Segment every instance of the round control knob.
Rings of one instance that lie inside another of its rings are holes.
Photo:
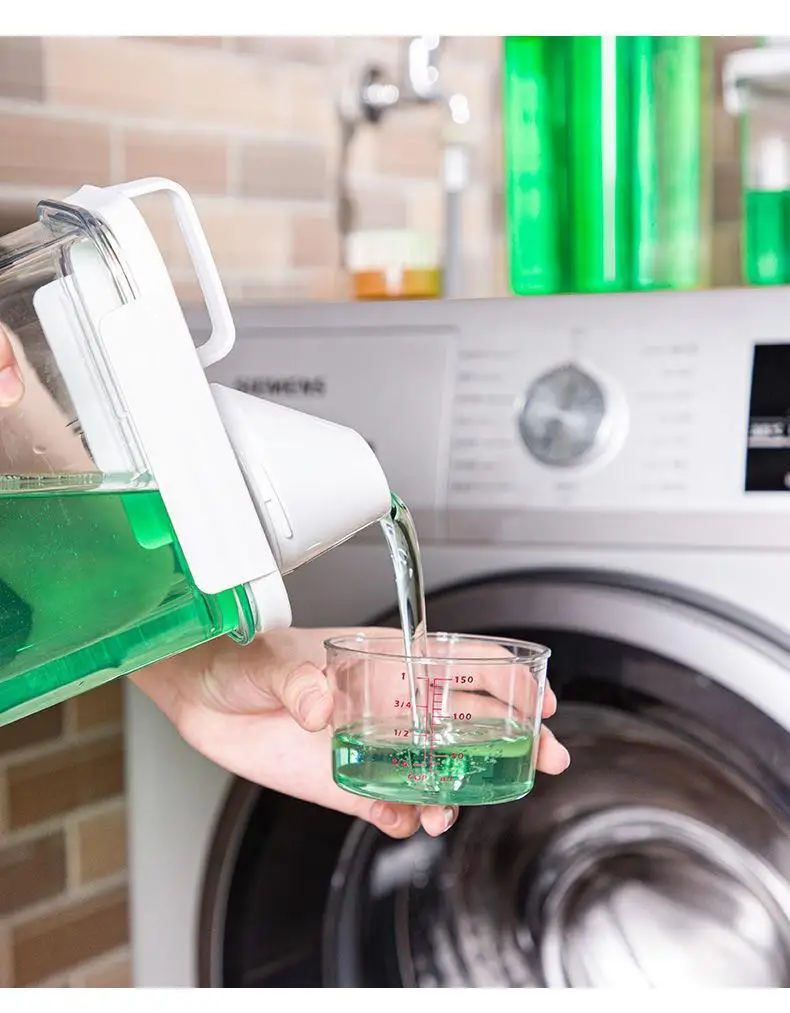
[[[518,420],[520,435],[529,452],[541,463],[557,467],[572,467],[588,462],[601,450],[607,413],[606,397],[600,384],[588,374],[576,366],[568,364],[545,373],[534,382],[527,392]]]

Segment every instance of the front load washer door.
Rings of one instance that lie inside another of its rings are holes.
[[[437,841],[422,835],[396,843],[369,826],[247,786],[236,786],[210,865],[204,906],[202,983],[227,986],[434,987],[790,986],[790,645],[751,618],[727,614],[714,602],[688,599],[681,590],[617,575],[552,571],[491,579],[438,591],[428,601],[428,625],[433,629],[540,639],[553,649],[549,675],[561,704],[550,726],[571,751],[572,766],[558,779],[540,775],[531,796],[514,804],[466,809],[453,829]],[[395,615],[370,620],[393,625]]]

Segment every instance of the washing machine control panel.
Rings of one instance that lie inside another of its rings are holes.
[[[646,516],[779,513],[787,509],[790,469],[790,403],[781,399],[790,384],[790,352],[786,366],[775,361],[780,352],[761,353],[760,346],[790,346],[790,289],[754,289],[394,303],[341,303],[237,308],[237,348],[212,370],[213,379],[356,428],[375,448],[393,489],[411,506],[462,514],[575,516],[618,515],[617,532]],[[757,468],[756,443],[771,438],[771,468]],[[722,540],[730,536],[722,518]]]

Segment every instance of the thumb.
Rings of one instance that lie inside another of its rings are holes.
[[[308,731],[319,731],[327,726],[332,713],[333,699],[326,676],[314,661],[304,661],[305,652],[283,649],[288,642],[284,637],[269,636],[256,641],[242,651],[230,641],[196,649],[193,658],[199,662],[200,679],[187,681],[181,692],[192,692],[201,703],[221,712],[235,714],[260,714],[285,709],[301,727]]]
[[[272,680],[271,692],[282,704],[303,729],[314,732],[321,730],[327,726],[332,715],[333,701],[326,676],[320,670],[310,663],[303,663],[281,677],[275,676]]]

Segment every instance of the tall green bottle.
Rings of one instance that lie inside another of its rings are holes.
[[[629,38],[614,36],[585,36],[568,39],[570,75],[567,111],[568,139],[568,164],[570,180],[569,221],[573,290],[579,292],[623,291],[631,287],[631,259],[632,241],[630,221],[632,171],[629,87]]]
[[[661,287],[662,250],[659,223],[659,142],[657,126],[656,94],[654,77],[655,37],[635,36],[631,41],[630,85],[632,108],[632,150],[633,154],[631,196],[632,205],[633,253],[631,284],[635,289],[649,289]]]
[[[506,172],[506,216],[508,224],[509,268],[511,289],[518,295],[547,294],[560,291],[565,283],[561,253],[561,236],[560,199],[562,190],[560,173],[564,170],[564,152],[555,150],[552,116],[562,104],[552,86],[553,67],[550,37],[507,37],[504,41],[504,149]]]
[[[658,216],[660,239],[663,252],[660,267],[661,288],[690,289],[700,284],[702,241],[701,194],[702,150],[701,67],[701,37],[655,37],[655,124],[659,175]]]
[[[596,293],[663,288],[693,288],[701,283],[705,235],[702,210],[702,48],[700,37],[562,36],[506,38],[504,110],[507,210],[511,287],[516,295],[563,291]]]

